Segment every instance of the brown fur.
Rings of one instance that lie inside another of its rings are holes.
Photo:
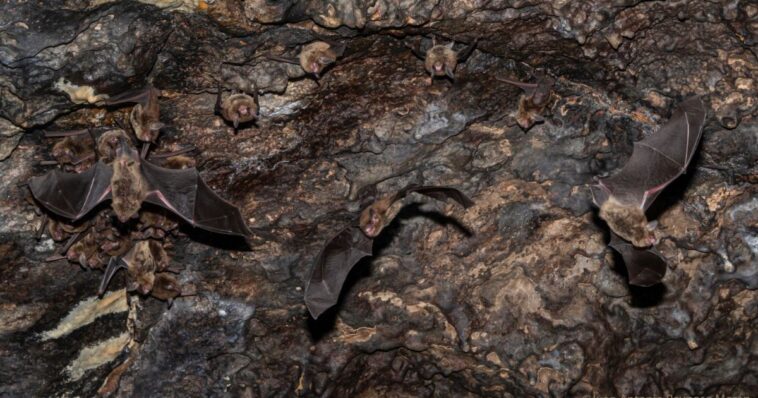
[[[112,207],[118,218],[121,222],[125,222],[137,214],[146,195],[146,187],[141,173],[139,161],[133,157],[135,153],[125,153],[114,160],[113,167],[113,175],[111,180],[112,196]]]
[[[253,97],[243,93],[236,93],[228,96],[221,104],[221,113],[223,118],[233,123],[236,128],[241,123],[245,123],[256,119],[258,111],[258,107]]]
[[[335,62],[342,53],[331,44],[321,41],[317,41],[308,44],[303,47],[299,55],[299,62],[304,71],[308,73],[312,73],[318,75],[329,65]]]
[[[652,231],[648,228],[648,221],[642,209],[636,206],[625,205],[611,196],[600,208],[600,217],[607,222],[610,228],[618,235],[638,247],[648,247],[655,243],[655,236]]]
[[[381,232],[394,217],[397,209],[393,205],[396,201],[396,195],[391,195],[389,196],[385,196],[379,199],[362,211],[359,218],[359,224],[361,229],[366,236],[372,238],[378,236]]]
[[[130,121],[135,134],[140,141],[147,142],[154,142],[158,137],[162,124],[159,120],[160,114],[159,102],[158,98],[161,92],[153,87],[148,87],[149,93],[149,99],[144,107],[139,103],[134,106],[130,114]]]
[[[178,155],[167,158],[163,164],[163,167],[173,169],[185,169],[195,167],[196,163],[194,159],[186,156],[181,155]]]
[[[168,273],[163,272],[155,275],[155,278],[151,295],[161,300],[170,301],[182,295],[182,288],[176,279]]]
[[[452,74],[455,70],[457,66],[457,53],[452,48],[452,42],[448,45],[435,45],[427,51],[425,59],[425,68],[432,77],[444,76],[447,74]]]
[[[113,129],[101,134],[97,141],[97,152],[100,159],[107,163],[112,162],[116,156],[116,150],[118,146],[119,140],[122,137],[129,141],[128,137],[125,131],[121,129]]]
[[[52,151],[52,155],[59,164],[64,165],[70,165],[74,166],[74,171],[78,172],[89,168],[94,160],[91,138],[88,135],[84,134],[65,137],[54,145]],[[91,161],[85,161],[89,159]]]
[[[159,242],[152,240],[144,240],[136,243],[123,260],[128,264],[128,272],[132,279],[132,288],[138,291],[142,294],[146,294],[150,293],[154,286],[155,278],[155,273],[165,269],[170,261],[168,255]]]

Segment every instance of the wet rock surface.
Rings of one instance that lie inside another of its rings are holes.
[[[758,172],[758,58],[758,5],[744,0],[714,2],[562,1],[443,2],[343,1],[13,1],[0,6],[0,240],[0,396],[234,396],[435,396],[750,395],[758,391]],[[44,261],[60,246],[47,237],[34,238],[41,219],[20,184],[51,169],[38,163],[49,158],[54,139],[44,139],[41,131],[109,125],[128,118],[128,109],[96,107],[98,99],[148,82],[162,90],[161,119],[165,124],[156,152],[195,144],[198,169],[211,187],[238,206],[250,225],[263,231],[248,251],[232,250],[221,238],[191,233],[175,242],[172,261],[184,270],[176,278],[196,287],[197,295],[178,298],[170,307],[154,298],[122,293],[127,279],[121,274],[112,281],[113,302],[98,305],[96,295],[101,274],[64,261]],[[594,176],[615,172],[630,156],[633,142],[657,130],[677,102],[691,94],[701,94],[709,110],[700,149],[687,174],[666,189],[650,212],[665,237],[658,248],[671,263],[663,285],[643,289],[628,286],[620,258],[607,249],[607,229],[597,217],[587,187]],[[354,269],[338,306],[316,321],[310,320],[302,300],[304,284],[319,248],[351,220],[372,192],[388,192],[410,183],[456,186],[477,202],[467,211],[416,196],[374,245],[375,256]],[[456,81],[430,79],[406,45],[433,35],[465,44],[479,37],[478,49],[456,72]],[[261,119],[236,131],[213,113],[217,84],[242,78],[260,89]],[[543,122],[524,132],[516,122],[520,90],[495,78],[532,79],[540,68],[557,79]],[[348,44],[344,56],[316,82],[297,66],[270,60],[266,54],[293,56],[303,44],[325,37]]]

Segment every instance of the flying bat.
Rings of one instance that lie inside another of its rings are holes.
[[[635,143],[632,156],[620,171],[611,177],[601,179],[591,189],[594,203],[600,207],[600,216],[617,235],[639,247],[647,247],[656,243],[656,239],[653,233],[654,225],[648,222],[644,213],[664,188],[685,171],[694,154],[701,136],[706,114],[705,106],[699,97],[692,97],[681,103],[673,113],[669,121],[654,134]]]
[[[629,242],[622,239],[611,231],[611,239],[609,245],[621,255],[624,261],[627,271],[630,284],[643,287],[648,287],[659,283],[665,275],[668,265],[666,260],[654,246],[646,248],[638,248]]]
[[[297,58],[291,58],[273,55],[268,55],[268,59],[300,65],[304,72],[314,75],[318,79],[321,74],[327,67],[335,62],[338,58],[342,56],[346,47],[345,44],[329,41],[314,41],[302,47],[302,48]]]
[[[421,51],[419,47],[409,47],[415,55],[424,61],[424,67],[431,77],[430,84],[435,77],[441,77],[446,76],[453,80],[455,79],[454,73],[458,64],[464,62],[471,54],[477,45],[478,39],[476,39],[470,44],[458,52],[453,49],[455,41],[445,44],[438,44],[435,36],[432,36],[432,47],[425,52]]]
[[[424,186],[409,186],[394,194],[385,196],[377,200],[362,211],[357,222],[344,229],[328,242],[316,259],[308,282],[305,291],[305,303],[312,317],[316,319],[325,311],[337,303],[340,291],[351,269],[363,258],[372,255],[373,239],[378,236],[397,214],[397,208],[393,205],[410,193],[415,192],[443,201],[449,198],[455,201],[466,209],[474,204],[467,196],[457,189],[446,187]]]
[[[545,74],[540,75],[535,83],[527,83],[498,77],[497,79],[520,88],[524,91],[524,95],[519,99],[519,107],[516,119],[520,127],[527,130],[536,123],[542,122],[544,118],[540,115],[550,99],[552,89],[556,80]]]
[[[146,87],[129,91],[107,98],[103,103],[108,106],[112,106],[129,103],[135,104],[130,114],[130,122],[138,139],[143,142],[142,157],[145,157],[151,143],[154,143],[160,133],[160,129],[166,126],[159,119],[160,115],[159,98],[162,92],[151,85]]]
[[[79,174],[69,173],[53,170],[42,176],[33,178],[29,184],[33,196],[41,205],[57,215],[73,221],[81,219],[101,203],[110,200],[115,214],[122,223],[134,217],[144,202],[162,207],[175,214],[193,227],[220,234],[244,237],[251,237],[251,232],[245,223],[238,208],[216,195],[204,182],[195,168],[181,169],[169,169],[160,167],[144,159],[121,137],[115,160],[109,165],[100,160],[90,169]]]
[[[706,114],[705,106],[699,97],[692,97],[681,103],[667,123],[656,133],[634,144],[633,154],[621,171],[611,177],[599,180],[591,189],[594,203],[600,208],[599,216],[607,222],[612,231],[609,245],[621,254],[628,270],[630,285],[649,286],[660,282],[665,274],[667,267],[666,261],[654,247],[657,242],[654,232],[656,221],[648,222],[644,213],[664,188],[685,171],[694,154],[701,136]]]

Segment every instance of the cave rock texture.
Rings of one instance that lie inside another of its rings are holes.
[[[756,396],[758,380],[758,4],[749,0],[679,1],[591,0],[280,0],[6,0],[0,7],[0,396],[64,396],[405,397],[695,395]],[[117,125],[131,108],[97,106],[99,99],[148,83],[160,88],[163,130],[154,150],[161,153],[194,144],[198,171],[214,190],[237,206],[256,233],[248,250],[231,247],[217,237],[182,233],[170,250],[178,281],[193,285],[197,293],[168,303],[126,291],[126,273],[117,274],[103,298],[96,297],[102,272],[64,261],[44,261],[63,245],[46,235],[35,238],[43,218],[22,184],[56,166],[44,166],[55,140],[43,137],[43,131]],[[630,157],[633,143],[656,131],[683,98],[700,94],[709,110],[699,150],[687,173],[666,189],[652,211],[662,238],[657,248],[671,262],[663,284],[648,288],[629,287],[621,259],[607,247],[607,226],[598,219],[588,188],[594,177],[612,175]],[[477,204],[468,209],[414,195],[374,246],[374,260],[361,263],[351,274],[339,304],[314,322],[302,302],[305,282],[323,243],[347,225],[370,195],[392,191],[410,183],[453,186],[467,193]],[[254,83],[260,94],[260,119],[235,130],[213,112],[218,84],[231,90],[235,81]],[[478,38],[477,50],[456,69],[456,80],[430,77],[408,47],[429,45],[432,36],[459,49]],[[534,81],[541,71],[557,79],[541,121],[525,131],[517,122],[521,90],[496,78]],[[297,66],[270,59],[266,55],[295,56],[302,45],[324,38],[346,44],[345,54],[316,80]]]

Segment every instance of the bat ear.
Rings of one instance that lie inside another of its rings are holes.
[[[455,43],[456,42],[452,41],[445,46],[449,48],[452,49]]]
[[[161,129],[165,127],[166,126],[164,123],[160,122],[153,122],[149,125],[149,129],[153,131],[156,131]]]
[[[654,220],[647,223],[646,228],[649,231],[653,231],[657,228],[658,224],[658,220]]]
[[[453,80],[455,80],[454,71],[453,73],[453,69],[447,66],[445,68],[445,72],[448,77]]]

